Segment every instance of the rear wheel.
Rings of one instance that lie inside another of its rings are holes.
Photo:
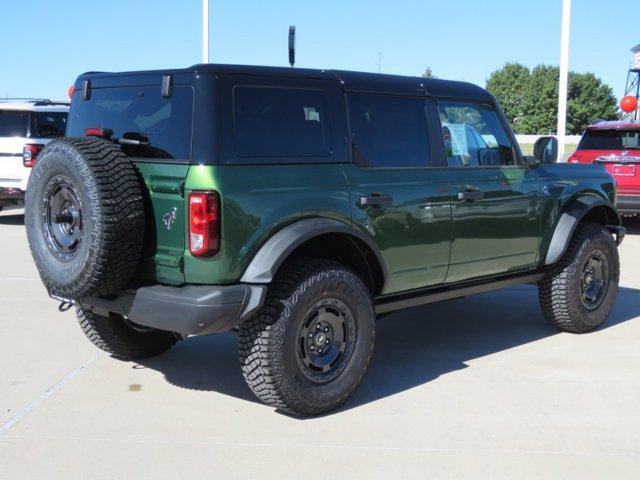
[[[351,396],[361,381],[370,361],[374,343],[375,317],[371,295],[362,281],[354,272],[339,264],[322,260],[305,259],[284,267],[271,285],[265,306],[252,318],[242,325],[239,341],[239,357],[245,379],[256,396],[269,405],[300,416],[316,415],[336,408]]]
[[[616,244],[610,232],[601,224],[585,223],[578,226],[566,252],[556,265],[550,266],[539,286],[539,298],[544,316],[552,324],[562,330],[575,333],[582,333],[594,330],[602,324],[608,315],[616,299],[619,279],[619,258]]]
[[[124,360],[132,360],[145,358],[161,354],[170,348],[177,342],[177,338],[173,333],[144,327],[132,323],[117,315],[105,316],[94,313],[88,309],[77,308],[76,312],[78,320],[83,331],[87,337],[95,346],[117,358]]]

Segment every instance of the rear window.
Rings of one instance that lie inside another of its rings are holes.
[[[29,111],[0,110],[0,137],[26,137],[28,129],[29,115]]]
[[[31,117],[30,137],[35,138],[59,137],[65,135],[67,119],[68,114],[65,112],[32,112]]]
[[[162,98],[160,87],[144,87],[92,88],[89,101],[80,100],[79,92],[73,102],[68,130],[68,136],[84,136],[85,128],[112,128],[114,138],[125,138],[143,141],[144,145],[122,145],[123,152],[130,157],[143,158],[186,160],[190,159],[193,109],[193,89],[187,86],[174,86],[171,98]]]
[[[234,121],[236,152],[238,156],[256,158],[285,157],[329,156],[331,152],[330,135],[325,95],[324,91],[318,90],[239,86],[234,89]]]
[[[583,136],[578,146],[578,150],[613,150],[636,149],[640,149],[640,131],[597,130],[587,130]]]

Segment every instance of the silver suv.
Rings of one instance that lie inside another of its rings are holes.
[[[35,164],[39,152],[49,141],[65,135],[69,106],[69,102],[40,99],[9,99],[0,101],[0,209],[10,205],[22,205],[24,201],[24,194],[31,169]]]

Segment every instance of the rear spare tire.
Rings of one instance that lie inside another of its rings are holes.
[[[29,180],[25,200],[25,224],[31,252],[42,279],[50,295],[68,299],[79,299],[86,296],[102,296],[120,293],[131,279],[139,264],[144,240],[144,208],[141,184],[133,164],[114,143],[95,138],[63,138],[49,143],[40,154]]]

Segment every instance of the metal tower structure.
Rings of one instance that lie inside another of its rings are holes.
[[[628,72],[626,86],[624,95],[633,96],[640,100],[640,43],[631,49],[632,54],[632,58]],[[625,115],[625,118],[636,121],[640,121],[640,109],[637,109],[633,112]]]

